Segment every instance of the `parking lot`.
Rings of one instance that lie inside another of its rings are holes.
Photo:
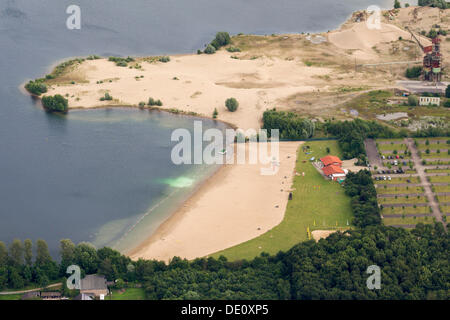
[[[387,225],[410,228],[420,222],[425,223],[442,222],[446,225],[446,219],[450,212],[447,212],[450,207],[450,192],[449,188],[450,172],[448,149],[448,141],[443,138],[434,138],[435,140],[429,141],[417,139],[381,139],[373,140],[369,139],[365,141],[367,156],[372,170],[383,222]],[[421,144],[425,144],[431,148],[426,148]]]

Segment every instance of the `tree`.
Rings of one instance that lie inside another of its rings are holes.
[[[98,258],[97,251],[93,245],[89,243],[83,242],[77,245],[74,252],[75,258],[75,263],[88,274],[92,274],[97,272],[99,260]]]
[[[39,96],[40,95],[47,92],[47,86],[41,81],[38,80],[34,81],[29,81],[25,86],[26,90],[31,93]]]
[[[218,111],[217,108],[215,108],[213,114],[213,119],[216,119],[218,115]]]
[[[420,66],[414,66],[416,67],[408,68],[407,69],[405,75],[406,77],[411,79],[416,78],[418,78],[422,73],[422,67]]]
[[[445,92],[445,96],[446,98],[450,98],[450,85],[447,85]]]
[[[231,112],[235,112],[237,109],[239,105],[238,101],[234,98],[230,98],[226,100],[225,103],[226,108]]]
[[[401,8],[401,4],[400,4],[399,0],[395,0],[394,3],[394,8],[397,9]]]
[[[4,242],[0,241],[0,268],[2,267],[6,267],[8,260],[8,255],[7,248]]]
[[[32,241],[31,239],[28,239],[24,240],[24,254],[25,262],[27,266],[31,266],[32,264],[32,259],[33,255],[32,248]]]
[[[418,100],[416,96],[411,95],[409,96],[408,97],[408,105],[413,106],[417,106],[418,102]]]
[[[75,244],[69,239],[63,239],[61,240],[60,241],[60,245],[61,267],[61,274],[65,274],[67,267],[73,264],[75,260]]]
[[[47,112],[56,112],[67,113],[68,109],[68,100],[66,99],[62,96],[58,94],[54,96],[45,96],[42,98],[42,102],[43,106]]]
[[[228,32],[218,32],[216,35],[215,39],[211,42],[211,45],[215,47],[216,51],[217,50],[221,47],[227,45],[232,41]]]
[[[9,256],[10,262],[12,266],[18,267],[23,265],[23,251],[24,251],[22,242],[18,239],[14,239],[9,248]]]
[[[42,266],[46,265],[52,261],[52,259],[50,255],[46,241],[42,240],[43,239],[38,239],[36,243],[36,248],[37,246],[36,253],[36,265],[38,266]]]

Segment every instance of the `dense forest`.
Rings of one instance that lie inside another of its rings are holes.
[[[70,240],[61,240],[61,260],[58,264],[50,257],[46,241],[38,240],[35,247],[36,255],[34,259],[31,240],[14,240],[8,248],[0,241],[0,288],[20,288],[32,284],[43,285],[64,278],[67,265],[78,264],[84,274],[100,273],[106,276],[109,281],[121,279],[120,283],[139,283],[143,285],[148,299],[450,299],[450,268],[448,262],[450,239],[441,224],[429,225],[418,224],[412,232],[405,229],[381,226],[373,183],[368,170],[354,174],[349,174],[344,191],[351,196],[356,228],[343,233],[339,232],[317,242],[312,240],[300,243],[288,251],[274,255],[262,254],[250,261],[229,261],[225,258],[201,258],[189,261],[174,257],[169,264],[159,261],[142,260],[134,261],[116,251],[109,248],[96,249],[88,243],[73,244]],[[381,267],[381,280],[382,286],[380,290],[369,290],[366,285],[367,275],[366,270],[371,264]]]

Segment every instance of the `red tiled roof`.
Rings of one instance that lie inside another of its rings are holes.
[[[320,159],[323,163],[325,166],[329,166],[327,165],[338,163],[339,165],[343,163],[342,162],[338,157],[329,155]]]
[[[326,166],[322,169],[324,174],[327,176],[334,174],[343,174],[345,173],[343,169],[338,166],[332,165],[328,165],[330,166]]]

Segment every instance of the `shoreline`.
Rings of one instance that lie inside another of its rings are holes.
[[[126,255],[130,257],[136,255],[143,250],[148,246],[162,238],[172,230],[176,225],[180,223],[182,218],[186,213],[188,204],[196,201],[201,197],[201,193],[205,191],[209,185],[213,184],[215,179],[217,179],[219,175],[226,175],[226,171],[230,169],[229,165],[223,164],[216,170],[207,178],[198,185],[190,194],[187,199],[174,209],[172,211],[164,221],[157,227],[155,231],[151,234],[143,241],[136,246],[123,252]]]
[[[279,170],[276,174],[267,176],[260,175],[260,164],[224,164],[210,177],[203,182],[194,193],[145,240],[132,249],[124,253],[134,260],[141,258],[162,260],[167,262],[175,256],[190,260],[207,256],[250,240],[263,234],[275,227],[284,219],[286,209],[293,182],[298,148],[303,142],[280,142]],[[242,145],[248,153],[249,148],[247,143]]]

